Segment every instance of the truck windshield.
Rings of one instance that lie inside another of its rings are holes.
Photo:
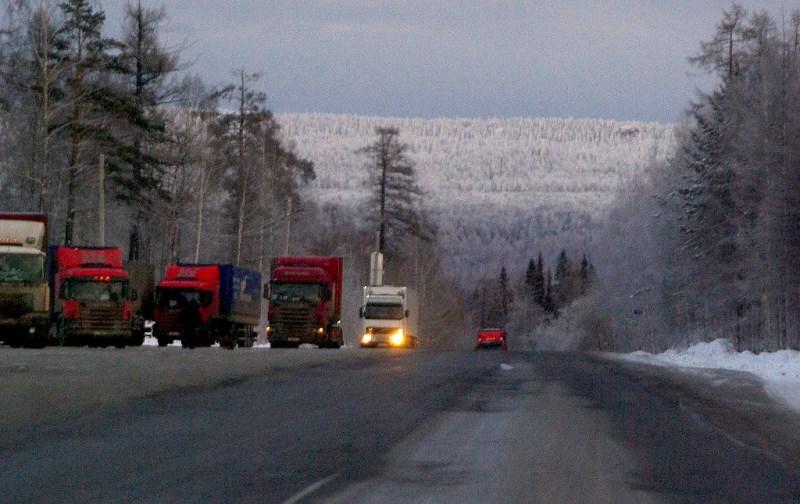
[[[0,255],[0,282],[17,283],[40,283],[44,281],[44,263],[43,258],[37,255],[4,253]]]
[[[292,283],[271,283],[271,294],[270,299],[273,301],[298,301],[302,300],[317,303],[320,299],[320,285],[316,284]]]
[[[369,303],[365,306],[364,313],[364,317],[368,319],[389,319],[398,320],[404,317],[403,305],[399,304],[387,304]]]
[[[84,301],[100,301],[121,302],[127,300],[128,296],[128,280],[96,281],[76,279],[72,279],[63,283],[61,289],[61,297],[65,299]]]
[[[213,297],[211,293],[203,291],[191,290],[158,289],[156,295],[156,304],[160,310],[170,310],[179,309],[193,301],[200,306],[206,307],[211,304]]]

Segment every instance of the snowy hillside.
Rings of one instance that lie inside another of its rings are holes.
[[[540,247],[549,256],[565,245],[582,246],[622,181],[638,175],[651,158],[663,159],[672,149],[674,139],[673,126],[650,123],[625,123],[602,120],[512,118],[508,119],[419,119],[320,114],[279,114],[285,138],[294,142],[299,153],[315,162],[318,175],[312,186],[313,195],[321,205],[330,204],[355,208],[364,199],[367,174],[364,158],[355,151],[373,141],[376,126],[397,126],[402,140],[411,145],[421,187],[428,193],[428,208],[440,229],[439,240],[452,257],[453,265],[465,282],[486,274],[495,275],[503,263],[517,273]],[[565,242],[577,236],[578,243]]]

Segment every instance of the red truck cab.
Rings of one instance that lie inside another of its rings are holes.
[[[107,344],[122,346],[129,343],[132,337],[133,302],[134,293],[129,292],[129,279],[127,271],[123,267],[121,250],[113,247],[76,247],[56,246],[49,249],[50,279],[53,291],[53,335],[61,342],[87,342],[91,345],[103,346]]]
[[[341,328],[341,303],[343,272],[343,258],[339,257],[282,257],[273,259],[268,294],[269,301],[267,335],[272,347],[296,347],[304,343],[316,344],[321,347],[339,348],[343,343],[343,336]]]
[[[505,330],[497,328],[485,328],[479,330],[477,336],[476,350],[483,348],[500,348],[503,350],[507,350],[507,336]]]
[[[201,267],[193,267],[170,265],[167,270],[163,280],[158,284],[156,291],[156,302],[153,310],[155,323],[154,332],[160,346],[164,346],[182,337],[181,330],[181,310],[186,308],[187,303],[197,303],[201,326],[206,326],[213,313],[219,312],[219,298],[213,295],[219,290],[219,270],[213,266]],[[207,341],[203,342],[209,345],[213,342],[210,335],[204,334]]]

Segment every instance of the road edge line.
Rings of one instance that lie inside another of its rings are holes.
[[[297,504],[303,499],[314,493],[322,487],[334,480],[339,476],[339,472],[313,483],[302,490],[283,501],[283,504]]]

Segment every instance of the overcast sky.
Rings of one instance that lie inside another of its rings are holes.
[[[269,96],[269,107],[280,112],[323,112],[422,117],[453,116],[564,116],[676,122],[697,88],[707,89],[712,82],[686,63],[701,41],[710,37],[728,0],[554,0],[550,1],[364,0],[316,1],[284,0],[142,0],[145,5],[166,5],[170,18],[170,38],[189,40],[195,70],[211,83],[227,82],[234,67],[263,72],[262,86]],[[767,8],[778,16],[783,5],[788,10],[800,6],[800,0],[743,0],[745,7]],[[122,0],[102,0],[112,32],[120,23]]]

